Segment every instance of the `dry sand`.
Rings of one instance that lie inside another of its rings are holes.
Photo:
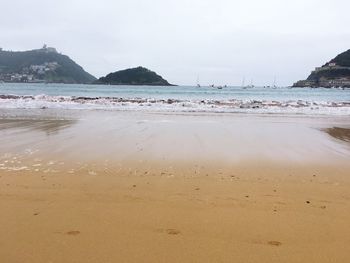
[[[144,121],[151,116],[134,116],[127,113],[115,116],[103,113],[104,118],[82,120],[81,116],[75,120],[39,120],[26,122],[22,117],[0,122],[1,143],[0,174],[0,262],[7,262],[262,262],[350,262],[350,164],[349,145],[324,133],[324,129],[344,124],[344,120],[267,118],[261,117],[237,117],[227,116],[218,120],[214,117],[182,116],[152,116],[153,123]],[[252,126],[258,130],[251,131]],[[183,141],[185,146],[178,145]]]

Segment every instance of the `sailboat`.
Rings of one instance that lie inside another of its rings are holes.
[[[253,79],[251,79],[251,83],[250,84],[247,88],[254,88],[255,86],[253,84]]]
[[[197,76],[197,84],[196,85],[199,89],[201,86],[199,82],[199,76]]]
[[[242,85],[243,90],[244,89],[248,88],[245,86],[245,77],[243,77],[241,87]]]
[[[256,87],[253,85],[253,79],[251,79],[251,81],[250,85],[245,86],[245,78],[244,76],[242,83],[242,85],[243,89],[252,88]]]
[[[277,88],[276,83],[276,76],[274,76],[274,80],[272,88],[275,89]]]

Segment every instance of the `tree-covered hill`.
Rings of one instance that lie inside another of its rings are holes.
[[[292,86],[297,87],[324,87],[328,88],[335,87],[350,87],[350,49],[338,55],[327,63],[321,67],[316,68],[314,71],[313,70],[306,80],[302,80],[297,82]]]
[[[338,65],[339,66],[346,67],[350,67],[350,49],[340,54],[330,61],[330,63],[334,63]]]
[[[165,86],[170,86],[171,84],[160,76],[154,72],[146,68],[142,67],[136,67],[138,68],[133,68],[119,71],[111,73],[104,77],[102,77],[95,82],[97,84],[101,84],[122,85],[142,85]]]
[[[96,78],[87,72],[80,66],[68,57],[68,56],[57,53],[55,49],[45,47],[41,49],[18,52],[0,50],[0,80],[17,82],[16,81],[24,82],[31,81],[41,81],[59,83],[90,83],[96,80]]]

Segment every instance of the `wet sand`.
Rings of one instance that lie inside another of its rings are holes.
[[[326,128],[326,132],[333,137],[337,139],[342,140],[348,142],[350,142],[350,129],[348,128],[335,127],[327,129]]]
[[[1,149],[0,154],[0,258],[2,262],[349,262],[350,230],[348,224],[350,217],[350,152],[349,143],[323,131],[330,128],[346,126],[350,121],[346,119],[220,115],[169,115],[104,112],[13,112],[0,112]]]

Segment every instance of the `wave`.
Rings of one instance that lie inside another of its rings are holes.
[[[209,99],[203,100],[171,99],[141,98],[99,97],[58,96],[40,95],[0,95],[0,108],[11,109],[98,109],[127,110],[179,112],[212,112],[235,113],[280,113],[303,114],[340,115],[350,115],[350,102],[291,100],[280,101],[272,100],[245,100],[237,99],[217,100]]]

